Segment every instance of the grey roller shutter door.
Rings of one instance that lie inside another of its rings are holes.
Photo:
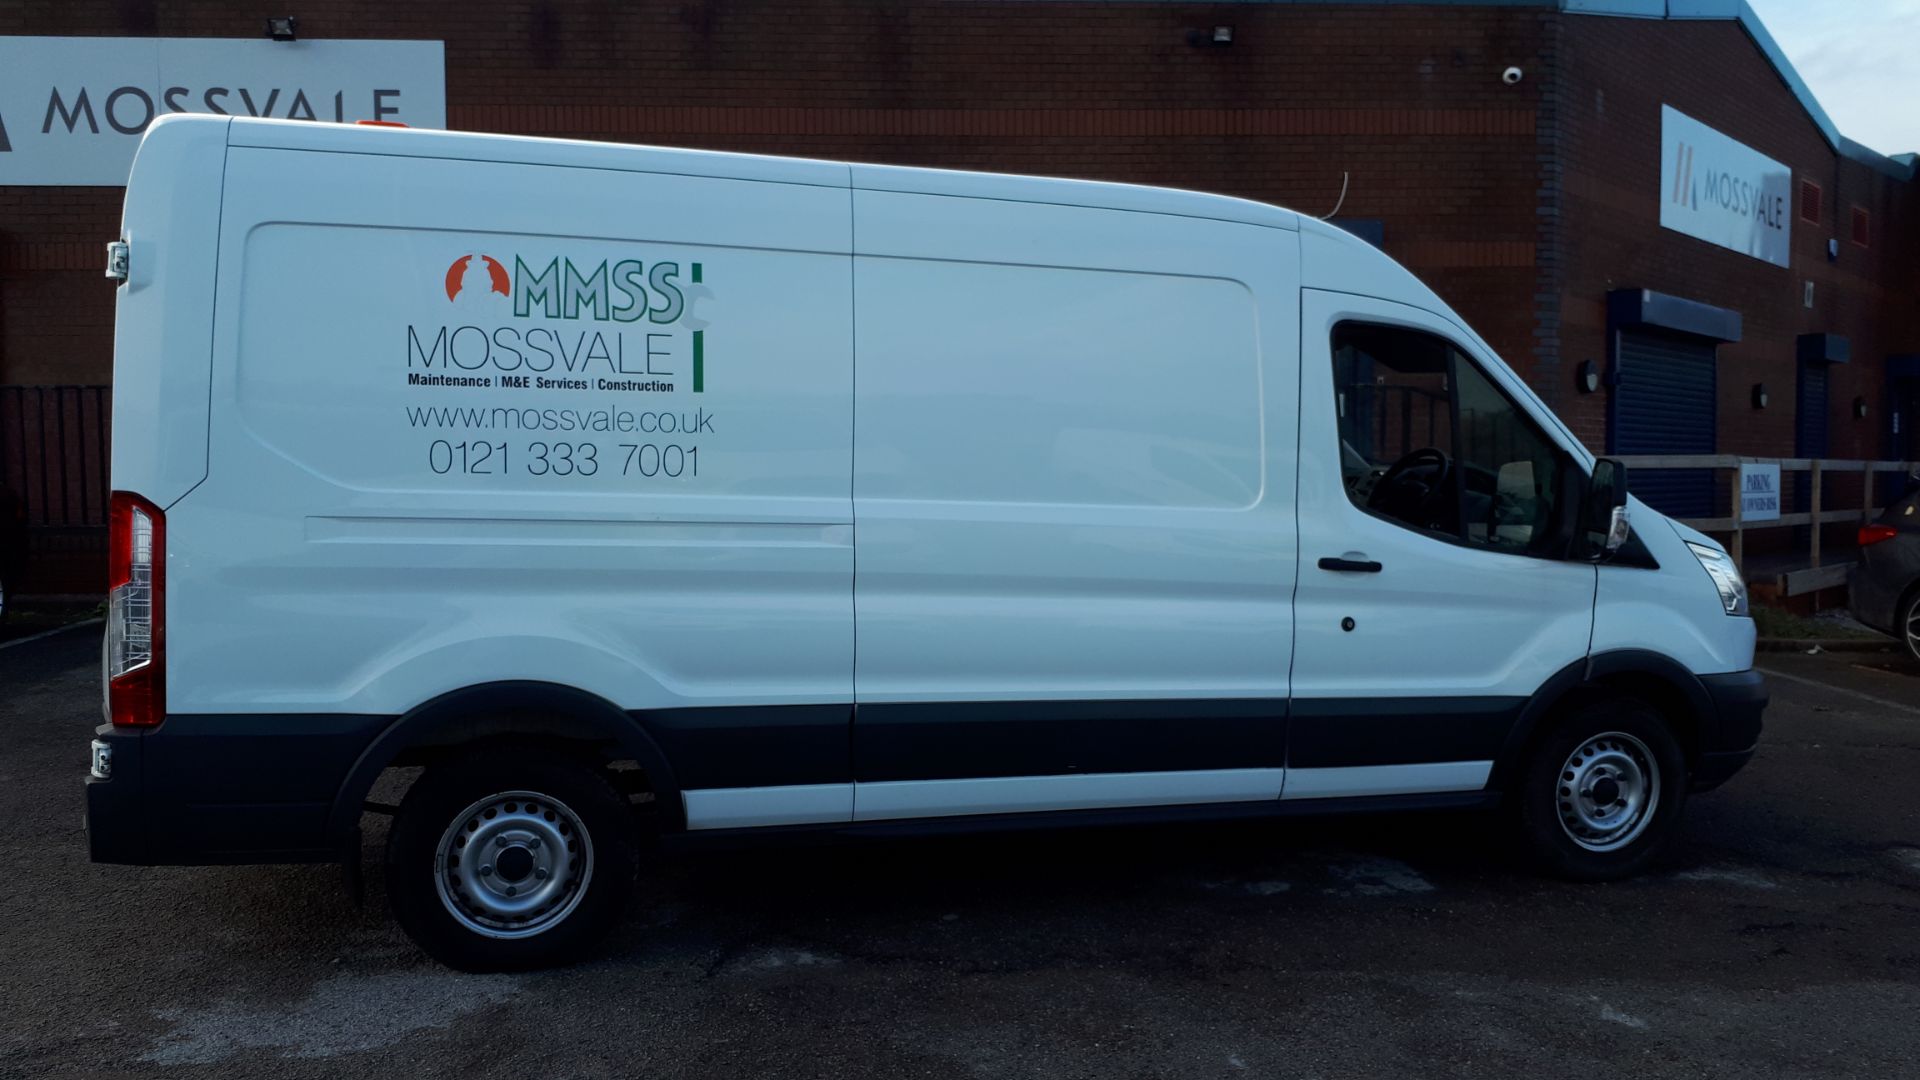
[[[1713,454],[1716,450],[1716,353],[1713,344],[1682,337],[1623,331],[1619,336],[1617,361],[1619,377],[1614,399],[1614,452],[1621,455]],[[1713,517],[1715,486],[1711,470],[1630,470],[1629,481],[1632,493],[1654,508],[1677,518]]]

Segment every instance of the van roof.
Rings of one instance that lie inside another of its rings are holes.
[[[228,145],[294,150],[468,160],[661,173],[1082,206],[1168,214],[1298,230],[1298,217],[1294,212],[1255,201],[1177,189],[1104,182],[934,169],[842,163],[811,159],[611,143],[434,130],[247,118],[223,118],[177,115],[157,121],[154,128],[185,123],[228,123]]]

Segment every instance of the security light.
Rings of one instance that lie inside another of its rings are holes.
[[[1581,393],[1594,393],[1600,386],[1600,375],[1594,360],[1585,360],[1578,369],[1578,388]]]
[[[270,17],[265,20],[265,36],[274,41],[291,42],[297,40],[297,18],[290,16],[285,17]]]
[[[1868,413],[1868,406],[1864,397],[1855,397],[1853,404],[1853,410],[1854,416],[1858,419],[1864,419]]]
[[[1752,388],[1751,394],[1752,406],[1756,409],[1765,409],[1769,402],[1769,396],[1764,383],[1755,383]]]
[[[1216,45],[1231,45],[1233,38],[1233,27],[1229,25],[1219,25],[1212,28],[1212,43]]]

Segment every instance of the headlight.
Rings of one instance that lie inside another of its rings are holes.
[[[1749,614],[1746,584],[1731,558],[1717,548],[1688,541],[1687,546],[1691,550],[1714,583],[1719,592],[1726,614],[1736,616],[1745,616]]]

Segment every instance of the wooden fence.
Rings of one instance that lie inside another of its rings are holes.
[[[1745,457],[1733,455],[1646,455],[1617,457],[1628,469],[1630,489],[1635,470],[1726,470],[1729,474],[1729,516],[1681,520],[1701,532],[1729,535],[1728,550],[1744,574],[1746,532],[1789,527],[1807,527],[1806,563],[1780,575],[1782,594],[1792,596],[1844,585],[1854,559],[1850,550],[1841,560],[1823,559],[1821,525],[1869,522],[1876,518],[1883,503],[1891,498],[1882,485],[1882,499],[1876,500],[1875,477],[1882,474],[1909,475],[1917,468],[1915,462],[1831,459]],[[1807,510],[1790,512],[1783,506],[1777,520],[1742,521],[1741,465],[1778,465],[1784,482],[1786,476],[1806,473],[1805,490]],[[1844,508],[1829,508],[1822,503],[1825,480],[1835,477],[1859,477],[1862,489],[1859,497]]]

